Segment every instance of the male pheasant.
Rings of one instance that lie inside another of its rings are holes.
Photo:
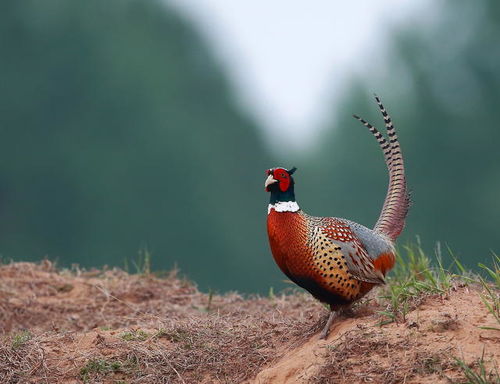
[[[375,97],[384,119],[387,132],[387,139],[373,126],[358,116],[353,116],[366,126],[376,138],[384,153],[385,160],[389,173],[389,183],[388,190],[380,216],[373,230],[343,218],[310,216],[301,210],[295,199],[293,173],[297,171],[295,167],[289,170],[281,167],[268,169],[264,188],[270,193],[270,203],[268,207],[267,228],[270,246],[275,261],[284,274],[294,282],[308,291],[317,299],[329,305],[331,313],[319,337],[325,339],[330,327],[338,312],[349,308],[352,303],[366,294],[375,286],[384,283],[386,273],[394,266],[395,260],[394,242],[403,229],[410,202],[404,171],[403,157],[395,130],[390,118],[379,98]]]

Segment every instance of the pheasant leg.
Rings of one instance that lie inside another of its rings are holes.
[[[330,327],[335,319],[338,317],[338,312],[333,310],[331,310],[328,320],[320,334],[319,339],[326,339],[328,335]]]

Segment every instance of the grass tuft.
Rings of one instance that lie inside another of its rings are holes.
[[[28,341],[32,338],[32,334],[28,331],[25,330],[20,332],[16,334],[12,337],[12,349],[18,349],[21,347]]]
[[[500,287],[500,259],[498,255],[494,255],[493,265],[493,269],[488,267],[483,264],[479,264],[479,267],[483,269],[491,279],[493,281],[493,285],[481,277],[478,277],[480,283],[483,288],[484,293],[480,295],[481,299],[489,312],[493,315],[500,327],[500,295],[499,291]],[[483,329],[488,329],[493,330],[500,331],[500,328],[494,327],[480,327]]]
[[[136,274],[141,275],[150,275],[151,273],[152,254],[147,247],[139,249],[137,257],[135,259],[131,259],[130,261],[134,268]],[[124,262],[124,269],[127,273],[131,273],[129,265],[129,261],[126,257],[123,262]]]
[[[80,370],[80,377],[84,383],[88,383],[93,375],[103,375],[120,371],[122,368],[122,364],[120,361],[110,360],[110,361],[100,358],[102,359],[92,359],[87,362]]]
[[[144,341],[148,339],[150,335],[146,332],[142,330],[130,330],[132,331],[125,332],[120,335],[120,338],[126,341]]]
[[[384,316],[378,325],[384,325],[394,322],[406,322],[406,316],[425,296],[434,294],[443,295],[458,284],[466,285],[471,283],[482,287],[483,292],[480,296],[487,309],[500,325],[500,256],[494,255],[493,264],[491,268],[481,263],[477,265],[485,272],[485,278],[474,274],[467,270],[449,248],[448,251],[454,261],[448,269],[443,266],[441,248],[437,243],[434,264],[422,249],[419,242],[418,243],[403,247],[403,252],[398,252],[396,265],[392,276],[388,277],[386,286],[380,298],[386,301],[387,308],[379,313]],[[481,327],[485,329],[500,331],[500,327]]]
[[[468,364],[463,360],[456,357],[454,359],[457,366],[461,370],[467,381],[456,382],[456,384],[500,384],[500,377],[496,363],[493,366],[489,371],[485,365],[484,356],[484,348],[482,356],[471,364]]]
[[[408,245],[404,247],[404,257],[401,252],[397,252],[397,260],[393,275],[387,279],[387,285],[381,298],[387,301],[388,305],[386,310],[379,312],[386,318],[379,323],[382,325],[397,321],[405,322],[407,314],[415,305],[418,300],[429,294],[445,294],[453,285],[453,280],[455,275],[443,267],[440,246],[436,247],[436,266],[432,266],[430,258],[425,253],[418,243],[413,245]]]
[[[212,308],[212,302],[214,294],[214,292],[210,287],[208,295],[208,302],[206,308],[206,312],[210,312]]]

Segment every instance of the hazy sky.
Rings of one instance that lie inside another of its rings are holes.
[[[306,145],[312,141],[325,119],[334,114],[336,101],[341,98],[350,76],[364,70],[372,62],[381,62],[389,34],[401,23],[425,26],[436,12],[435,7],[429,0],[402,1],[398,0],[360,0],[352,2],[329,0],[304,1],[284,0],[166,0],[178,8],[187,17],[195,23],[201,34],[215,51],[218,59],[229,76],[236,96],[244,109],[255,119],[272,140],[281,136],[295,146]]]

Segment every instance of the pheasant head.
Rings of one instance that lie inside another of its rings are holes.
[[[281,167],[277,167],[266,170],[267,178],[265,182],[265,190],[270,193],[270,204],[275,204],[281,202],[295,202],[294,185],[294,180],[292,176],[296,170],[295,166],[289,170]]]

